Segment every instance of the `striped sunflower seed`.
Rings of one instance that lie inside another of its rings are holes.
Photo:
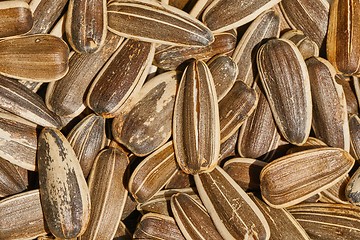
[[[351,151],[352,155],[356,160],[360,159],[360,118],[356,115],[351,115],[349,118],[350,139],[351,147]]]
[[[55,24],[58,19],[60,18],[63,11],[68,1],[69,0],[55,0],[51,1],[43,0],[31,0],[30,5],[31,11],[32,9],[34,22],[29,34],[49,33],[51,29]]]
[[[107,13],[106,8],[107,0],[70,0],[69,3],[66,18],[66,33],[69,43],[75,51],[82,53],[92,53],[97,51],[104,45],[107,31]]]
[[[254,19],[263,12],[268,9],[269,9],[279,2],[281,0],[253,0],[245,2],[234,0],[214,0],[205,10],[202,16],[203,22],[215,33],[237,28],[238,27],[246,24]]]
[[[0,203],[0,239],[5,240],[32,239],[37,237],[48,233],[47,227],[44,218],[40,198],[39,189],[34,190],[15,195],[4,199]]]
[[[147,41],[171,45],[207,46],[213,42],[214,38],[211,32],[203,23],[181,10],[163,3],[157,1],[143,0],[115,0],[108,3],[108,20],[109,30],[121,36],[129,38],[135,38],[143,41]]]
[[[311,57],[318,57],[319,55],[319,48],[317,44],[307,36],[300,30],[291,30],[286,32],[280,37],[283,38],[288,39],[292,41],[297,47],[305,60]]]
[[[60,127],[61,125],[59,117],[49,110],[44,103],[41,97],[15,80],[0,76],[0,108],[1,108],[23,118],[42,126],[56,127]]]
[[[218,232],[204,206],[200,205],[197,201],[190,196],[185,193],[177,193],[171,197],[171,209],[175,220],[181,231],[187,240],[201,240],[205,239],[210,240],[221,240],[222,238]]]
[[[116,233],[122,214],[127,196],[127,191],[124,186],[125,172],[129,161],[126,155],[122,152],[114,148],[110,148],[104,150],[99,153],[96,159],[91,173],[89,177],[89,187],[92,209],[91,207],[90,221],[84,234],[80,236],[79,240],[96,239],[112,239]]]
[[[360,56],[360,48],[358,43],[360,34],[360,31],[358,25],[360,18],[359,8],[360,4],[358,1],[347,0],[345,1],[333,0],[331,5],[327,38],[327,57],[329,61],[336,68],[337,72],[340,72],[346,75],[360,75],[359,62]]]
[[[349,181],[350,180],[349,175],[346,175],[335,184],[329,188],[321,192],[321,196],[320,200],[321,202],[338,203],[343,204],[347,204],[349,203],[345,195],[345,190],[347,185]]]
[[[210,71],[206,64],[201,61],[192,61],[186,69],[181,80],[175,102],[173,122],[173,137],[176,160],[183,171],[189,174],[194,174],[205,171],[210,171],[216,166],[220,149],[220,135],[219,112],[215,87]]]
[[[164,187],[164,186],[176,172],[178,168],[175,158],[174,153],[174,149],[172,141],[171,141],[166,144],[153,153],[143,160],[136,168],[131,175],[129,182],[129,191],[137,202],[142,203],[146,202]]]
[[[359,226],[360,218],[360,212],[359,208],[354,206],[341,204],[323,203],[310,203],[308,204],[301,204],[294,206],[289,209],[290,212],[306,231],[311,239],[322,240],[355,240],[360,238],[360,230]]]
[[[346,77],[342,75],[337,74],[335,77],[336,82],[342,86],[345,95],[347,107],[347,111],[348,115],[354,114],[358,114],[359,112],[359,106],[355,92],[354,87],[354,82],[352,81],[347,81],[350,80]]]
[[[306,61],[310,79],[313,107],[313,111],[312,126],[315,133],[315,136],[321,140],[329,146],[342,148],[349,152],[350,146],[350,137],[346,101],[344,92],[342,86],[336,82],[335,77],[336,72],[332,65],[327,61],[325,59],[312,57]]]
[[[180,169],[180,168],[176,170],[176,172],[166,184],[164,187],[166,189],[179,189],[183,188],[194,187],[195,184],[194,183],[192,175],[189,175],[184,172]]]
[[[324,147],[324,148],[313,149],[295,153],[277,159],[266,165],[261,172],[260,181],[261,193],[264,201],[270,206],[276,208],[282,208],[291,206],[301,202],[315,194],[320,192],[330,187],[340,180],[350,171],[355,161],[347,152],[341,149],[337,148]]]
[[[346,197],[350,203],[351,203],[357,206],[360,206],[360,169],[359,167],[351,177],[346,187],[345,191]]]
[[[299,29],[307,36],[317,44],[319,48],[323,47],[328,27],[329,17],[329,12],[330,8],[329,3],[325,0],[319,0],[315,1],[307,0],[283,0],[280,2],[280,6],[283,13],[290,26],[294,29]]]
[[[269,226],[263,215],[257,206],[230,176],[218,166],[211,172],[194,175],[196,186],[200,197],[203,203],[221,236],[225,239],[270,239],[270,231]]]
[[[74,238],[84,233],[89,221],[90,213],[90,201],[89,190],[84,177],[78,160],[74,151],[69,143],[59,130],[51,128],[44,128],[41,132],[38,141],[38,152],[37,154],[41,203],[45,219],[52,234],[59,238]]]
[[[175,97],[177,90],[179,75],[174,71],[170,71],[159,75],[147,81],[133,100],[134,104],[132,106],[128,106],[129,110],[121,114],[114,119],[112,125],[112,133],[116,141],[124,145],[133,153],[138,156],[145,156],[157,149],[167,142],[171,136],[172,124],[172,118],[174,107]]]
[[[301,145],[305,142],[309,135],[311,127],[312,111],[312,107],[310,86],[309,75],[305,63],[301,54],[293,42],[285,39],[271,39],[259,49],[257,56],[257,62],[262,84],[268,100],[276,123],[281,133],[286,140],[295,145]]]
[[[170,240],[185,240],[184,236],[181,234],[180,230],[176,224],[175,220],[171,217],[163,215],[153,213],[149,213],[142,216],[142,217],[133,235],[133,239],[147,239]]]
[[[26,169],[17,166],[9,162],[4,159],[0,158],[0,198],[19,193],[23,191],[27,188],[28,184],[28,173]]]
[[[135,94],[139,91],[144,82],[153,58],[154,52],[154,44],[129,39],[124,41],[117,51],[113,55],[98,74],[91,85],[86,99],[87,105],[90,108],[96,113],[105,117],[113,117],[116,112],[130,95]]]
[[[69,142],[73,148],[78,159],[83,172],[85,179],[88,176],[93,165],[95,159],[100,150],[104,147],[105,143],[105,120],[100,116],[96,116],[95,114],[91,114],[81,120],[70,132],[67,136]]]
[[[0,1],[0,38],[18,35],[24,34],[28,32],[32,28],[33,24],[33,18],[32,13],[28,4],[22,1]]]
[[[263,13],[256,18],[251,24],[242,37],[240,41],[237,45],[232,57],[237,64],[239,69],[239,73],[237,77],[237,81],[242,81],[251,87],[254,81],[257,74],[256,61],[256,56],[254,54],[258,49],[261,42],[267,39],[275,37],[279,37],[279,32],[280,20],[278,14],[273,10],[268,10]]]
[[[69,49],[66,43],[61,39],[51,35],[40,34],[36,35],[22,36],[7,39],[0,41],[0,58],[3,59],[0,63],[0,74],[9,77],[25,80],[45,82],[49,82],[58,80],[65,76],[69,68],[68,63]]]

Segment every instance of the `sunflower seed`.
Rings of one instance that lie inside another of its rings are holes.
[[[109,30],[124,37],[138,39],[142,41],[147,41],[171,45],[207,46],[214,41],[214,37],[208,28],[198,20],[181,10],[157,1],[143,0],[125,0],[119,1],[115,0],[108,3],[108,18]],[[149,29],[156,29],[156,31],[152,31]]]
[[[91,114],[81,120],[70,132],[67,137],[68,140],[75,152],[79,161],[85,178],[88,176],[93,165],[95,158],[100,150],[104,147],[105,141],[105,121],[102,117]]]
[[[291,147],[286,153],[287,155],[290,154],[297,152],[300,152],[305,150],[316,149],[324,147],[328,147],[324,142],[318,139],[313,137],[309,137],[305,143],[303,145],[299,146]]]
[[[307,0],[282,0],[280,3],[281,11],[282,9],[284,15],[290,26],[294,29],[298,29],[302,31],[307,36],[317,44],[319,48],[323,47],[324,42],[327,31],[329,18],[329,3],[325,0],[319,0],[315,1]]]
[[[225,162],[223,168],[226,173],[245,191],[254,190],[260,190],[260,173],[263,168],[267,163],[258,160],[247,158],[234,158]]]
[[[184,172],[183,172],[180,168],[176,170],[176,172],[166,184],[164,187],[166,189],[179,189],[192,187],[195,185],[193,180],[192,175],[189,175]]]
[[[33,24],[33,20],[32,13],[28,4],[24,2],[20,1],[0,1],[0,38],[18,35],[26,33],[32,28]]]
[[[271,39],[259,49],[257,57],[257,62],[262,84],[268,100],[276,123],[281,133],[286,140],[295,145],[301,145],[305,142],[309,135],[311,127],[312,108],[309,75],[305,63],[301,54],[293,42],[285,39]]]
[[[45,235],[48,231],[44,221],[43,211],[41,206],[39,190],[38,189],[19,194],[3,199],[0,203],[0,239],[5,240],[30,239],[36,238],[38,236]]]
[[[45,82],[49,82],[58,80],[65,76],[69,68],[68,64],[69,48],[63,40],[55,36],[43,34],[37,34],[39,35],[21,36],[7,39],[0,41],[0,58],[3,59],[0,63],[0,74],[9,77],[25,80]]]
[[[28,173],[26,169],[17,166],[1,158],[0,159],[0,198],[19,193],[23,191],[27,188],[28,184]]]
[[[219,240],[223,238],[221,236],[218,232],[204,206],[201,205],[190,196],[184,193],[177,193],[171,197],[171,209],[177,224],[182,232],[186,239],[193,240],[200,239],[198,240],[207,239]]]
[[[281,0],[254,0],[245,2],[241,2],[236,0],[214,0],[205,10],[202,16],[203,22],[214,32],[220,32],[225,31],[230,29],[234,29],[247,23],[254,19],[264,11],[272,7]]]
[[[168,216],[152,213],[148,213],[143,216],[140,221],[133,235],[133,239],[148,239],[169,240],[186,240],[181,233],[173,218]]]
[[[349,118],[350,139],[351,141],[351,152],[354,157],[356,160],[360,159],[360,118],[356,115],[351,115]]]
[[[96,113],[105,117],[114,117],[115,112],[116,112],[130,95],[137,93],[144,82],[153,58],[154,52],[154,44],[147,43],[129,39],[124,41],[117,51],[113,55],[99,73],[90,87],[86,101],[88,106]]]
[[[321,192],[321,196],[320,200],[321,202],[338,203],[343,204],[347,204],[349,203],[345,195],[345,189],[350,179],[348,175],[346,175],[335,184],[329,188]]]
[[[360,238],[360,230],[359,226],[360,218],[360,209],[357,207],[349,205],[325,203],[311,203],[307,204],[302,204],[294,206],[289,209],[290,212],[306,231],[311,239],[324,240],[355,240]]]
[[[44,128],[41,132],[38,141],[38,152],[37,156],[38,160],[39,184],[40,188],[41,202],[45,219],[52,234],[60,238],[74,238],[84,233],[89,221],[90,213],[90,203],[89,190],[84,177],[78,160],[74,151],[69,143],[59,130],[48,128]]]
[[[349,127],[348,123],[345,94],[341,85],[335,82],[335,70],[329,62],[321,58],[311,58],[306,61],[309,73],[313,104],[313,113],[312,126],[316,137],[323,141],[329,146],[342,148],[349,152],[350,144]]]
[[[164,185],[169,181],[171,177],[175,174],[178,167],[175,160],[174,151],[172,140],[166,144],[143,160],[136,168],[133,172],[129,180],[129,191],[137,202],[143,203],[150,199],[154,195],[163,188]]]
[[[342,75],[337,74],[335,77],[336,82],[342,86],[345,95],[347,107],[347,113],[350,114],[358,114],[359,112],[359,106],[356,95],[353,89],[354,88],[354,84],[353,81],[347,81],[350,80],[346,77]]]
[[[319,55],[319,46],[301,31],[299,30],[291,30],[286,32],[280,37],[282,38],[291,40],[297,47],[305,60],[311,57],[318,57]]]
[[[126,155],[120,151],[114,148],[110,148],[104,150],[99,153],[96,159],[91,173],[89,177],[89,188],[92,207],[90,215],[90,221],[86,231],[84,233],[79,239],[81,240],[92,239],[97,239],[101,238],[106,239],[112,239],[115,234],[121,218],[128,192],[125,188],[123,181],[125,180],[125,171],[129,161]]]
[[[263,13],[256,18],[251,24],[242,37],[240,41],[237,45],[232,57],[237,64],[239,69],[239,73],[237,77],[237,81],[242,81],[248,85],[248,86],[252,86],[253,83],[257,74],[256,59],[256,55],[253,53],[256,53],[261,43],[267,39],[279,36],[279,28],[280,20],[278,14],[273,10],[268,10]]]
[[[130,151],[138,156],[145,156],[149,154],[160,147],[168,141],[171,135],[172,125],[172,118],[179,75],[174,71],[170,71],[159,75],[147,81],[142,88],[141,88],[137,98],[134,98],[134,105],[129,107],[129,111],[116,117],[112,124],[112,129],[113,137],[120,143],[127,147]]]
[[[344,150],[337,148],[324,147],[324,148],[313,149],[291,154],[280,158],[266,165],[263,169],[260,176],[261,192],[263,199],[269,206],[276,208],[283,208],[297,204],[311,196],[324,190],[332,186],[346,175],[351,169],[354,164],[354,159]]]
[[[107,21],[106,0],[70,0],[69,2],[66,19],[66,32],[67,38],[70,44],[75,51],[82,53],[92,53],[97,51],[104,45],[107,31]]]
[[[247,195],[227,173],[219,167],[217,166],[212,172],[199,174],[194,176],[197,189],[201,199],[221,236],[225,239],[269,239],[270,235],[270,231],[269,226],[263,215],[255,204]]]

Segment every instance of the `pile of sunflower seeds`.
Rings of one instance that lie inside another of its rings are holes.
[[[359,115],[360,81],[360,0],[112,0],[0,0],[0,240],[35,239],[49,239],[110,240],[114,239],[213,240],[269,239],[280,240],[316,239],[327,240],[360,240],[360,120]]]

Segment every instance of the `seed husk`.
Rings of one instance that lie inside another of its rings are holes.
[[[267,206],[266,203],[261,200],[252,193],[247,194],[259,208],[264,215],[269,225],[271,234],[271,239],[278,240],[290,239],[305,240],[310,240],[310,238],[302,227],[290,213],[285,209],[277,209]]]
[[[302,55],[305,60],[311,57],[318,57],[319,55],[319,48],[317,44],[307,36],[300,30],[291,30],[286,32],[280,37],[283,38],[288,39],[295,43]]]
[[[313,107],[313,113],[312,126],[315,133],[315,136],[321,140],[329,146],[342,148],[349,152],[350,144],[349,127],[347,113],[347,108],[345,96],[342,86],[336,82],[335,77],[336,72],[330,63],[324,59],[312,57],[306,61],[310,79]]]
[[[107,31],[107,13],[106,0],[70,0],[69,3],[66,18],[66,33],[69,43],[75,51],[82,53],[93,53],[97,51],[104,45]]]
[[[309,137],[306,142],[302,145],[301,146],[297,146],[291,147],[291,148],[287,150],[286,154],[291,154],[296,152],[300,152],[306,150],[315,149],[324,147],[328,147],[324,142],[318,139],[313,137]]]
[[[214,42],[209,45],[205,47],[200,47],[196,46],[194,47],[172,46],[161,46],[156,49],[154,60],[154,65],[167,70],[175,70],[179,65],[192,58],[205,61],[218,54],[231,54],[235,47],[237,39],[236,36],[236,32],[232,31],[220,33],[214,35]]]
[[[135,38],[140,40],[165,44],[172,45],[205,46],[211,44],[214,40],[213,34],[211,32],[203,23],[186,13],[174,7],[156,1],[144,0],[125,0],[119,1],[115,0],[110,2],[108,5],[108,20],[109,30],[121,36],[129,38]],[[154,31],[151,29],[157,29]]]
[[[351,152],[353,157],[357,160],[359,160],[360,158],[360,118],[356,115],[351,115],[349,118],[350,139],[351,147]]]
[[[311,239],[322,240],[354,240],[359,239],[360,235],[359,223],[360,221],[360,208],[350,205],[327,203],[310,203],[308,204],[301,204],[294,206],[289,209],[290,212],[305,230]]]
[[[346,197],[350,203],[354,204],[352,205],[360,206],[360,169],[359,167],[351,177],[346,187],[345,192]]]
[[[44,220],[43,211],[41,206],[39,189],[34,190],[15,195],[4,199],[0,203],[0,239],[5,240],[30,239],[36,238],[36,237],[47,234],[48,232],[46,224]]]
[[[69,71],[61,81],[51,82],[47,88],[45,101],[47,106],[59,116],[70,116],[74,117],[81,113],[85,108],[84,100],[86,97],[88,87],[93,79],[102,67],[112,55],[119,46],[123,40],[121,37],[109,32],[106,39],[105,45],[98,52],[90,54],[84,54],[74,53],[69,60]]]
[[[343,204],[347,204],[349,203],[345,195],[345,190],[348,183],[350,179],[348,175],[346,175],[335,184],[329,188],[321,192],[321,196],[320,200],[321,202],[338,203]]]
[[[105,143],[105,119],[100,116],[96,116],[95,114],[91,114],[81,120],[70,132],[67,136],[69,142],[73,148],[79,161],[85,178],[88,176],[93,165],[95,159],[100,150],[104,147]]]
[[[270,239],[270,231],[269,226],[263,215],[255,204],[231,177],[223,170],[217,166],[212,172],[199,174],[194,176],[197,189],[200,197],[203,203],[221,236],[225,239]]]
[[[247,86],[244,82],[240,81],[236,81],[232,88],[228,93],[219,103],[220,133],[221,143],[225,142],[228,138],[232,136],[241,126],[246,119],[252,114],[256,107],[258,102],[258,96],[255,90]]]
[[[237,149],[240,155],[241,156],[247,158],[254,158],[259,159],[265,161],[269,160],[275,153],[278,147],[279,143],[281,137],[275,123],[269,104],[260,86],[256,83],[253,87],[259,97],[258,103],[254,111],[245,121],[240,130],[238,141]]]
[[[234,84],[239,71],[238,72],[238,68],[236,64],[232,59],[232,58],[225,55],[218,55],[214,57],[207,63],[207,64],[211,73],[214,82],[217,95],[217,98],[218,102],[224,98],[225,96],[231,89]]]
[[[115,140],[127,147],[131,152],[138,156],[145,156],[157,149],[167,142],[171,136],[172,124],[172,118],[179,75],[176,71],[170,71],[159,75],[147,81],[140,90],[137,97],[133,99],[134,105],[129,107],[129,111],[121,114],[114,119],[112,125],[112,132]]]
[[[27,188],[28,184],[28,173],[26,169],[22,168],[11,163],[0,157],[0,198],[19,193],[23,191]]]
[[[47,108],[40,96],[33,92],[17,81],[6,77],[0,76],[0,108],[1,108],[23,118],[42,126],[56,127],[60,127],[61,125],[59,117],[57,116]]]
[[[166,189],[179,189],[183,188],[194,187],[194,183],[192,175],[189,175],[184,172],[183,172],[180,168],[176,170],[176,172],[166,184],[164,187]]]
[[[329,17],[329,12],[330,8],[329,3],[325,0],[312,1],[310,0],[284,0],[280,2],[280,6],[283,13],[290,26],[294,29],[301,30],[307,36],[317,44],[319,48],[323,47],[328,27]]]
[[[68,1],[69,0],[55,0],[51,1],[45,0],[31,0],[30,7],[33,13],[33,20],[34,18],[33,26],[30,31],[29,34],[49,33],[52,27],[56,24],[57,20],[61,17],[61,15]]]
[[[96,158],[93,168],[88,180],[92,208],[91,209],[89,225],[83,235],[81,235],[79,239],[83,240],[90,239],[97,239],[101,238],[106,239],[113,239],[119,224],[125,204],[128,193],[124,185],[125,173],[129,160],[125,154],[119,150],[114,148],[109,148],[100,152]]]
[[[198,239],[200,240],[204,239],[211,240],[218,240],[222,239],[221,235],[218,232],[204,206],[200,205],[197,201],[190,196],[185,193],[177,193],[171,197],[171,209],[175,220],[181,231],[187,240],[194,240]]]
[[[340,72],[346,75],[359,75],[360,71],[359,61],[360,55],[359,40],[360,36],[360,32],[358,24],[360,20],[359,7],[359,2],[347,0],[345,1],[334,0],[331,5],[330,11],[326,50],[327,54],[327,58],[332,64],[338,72]]]
[[[32,91],[36,93],[39,89],[43,83],[41,82],[36,82],[24,80],[20,80],[18,81]]]
[[[169,240],[186,240],[181,233],[173,218],[168,216],[152,213],[147,213],[141,218],[140,222],[137,227],[133,236],[134,239],[148,239]]]
[[[291,154],[277,159],[266,165],[263,169],[260,176],[261,192],[263,200],[270,206],[276,208],[283,208],[291,206],[301,202],[309,197],[330,187],[344,177],[351,169],[355,161],[347,152],[339,148],[324,147],[322,148],[307,150]]]
[[[37,154],[41,203],[44,212],[44,216],[50,230],[53,235],[59,238],[74,238],[84,233],[90,218],[90,201],[89,190],[84,177],[78,160],[74,151],[69,143],[59,130],[51,128],[44,128],[41,132],[38,141],[38,152]]]
[[[37,140],[36,125],[21,118],[5,113],[0,113],[0,157],[5,159],[14,164],[28,170],[35,171],[36,167],[36,160]]]
[[[131,94],[136,94],[140,89],[144,82],[153,58],[154,52],[154,44],[129,39],[124,41],[117,51],[113,55],[98,74],[91,85],[86,99],[87,105],[90,108],[96,113],[104,117],[113,117],[116,112]]]
[[[250,25],[242,37],[237,45],[232,57],[237,64],[239,69],[239,73],[237,77],[237,81],[242,81],[251,87],[254,81],[257,74],[256,59],[256,55],[253,53],[256,53],[261,43],[267,39],[279,36],[280,27],[280,20],[278,14],[273,10],[267,10],[256,18]]]
[[[0,74],[9,77],[25,80],[45,82],[49,82],[58,80],[65,76],[69,68],[68,63],[69,49],[66,43],[61,38],[46,34],[36,34],[38,35],[21,36],[10,38],[0,41],[0,58],[3,59],[0,63]]]
[[[236,131],[233,135],[220,145],[220,152],[218,165],[222,166],[223,161],[231,157],[239,156],[238,155],[236,149],[237,144],[239,136],[239,131]]]
[[[358,114],[359,112],[359,106],[355,92],[353,89],[354,85],[354,83],[353,81],[349,81],[349,78],[342,75],[337,74],[335,77],[336,82],[342,86],[345,96],[346,100],[347,110],[348,115],[354,114]]]
[[[205,10],[202,16],[203,22],[215,33],[237,28],[238,27],[246,24],[254,19],[263,12],[277,4],[281,0],[257,0],[247,1],[246,3],[233,0],[214,0]]]
[[[263,168],[267,163],[259,160],[248,158],[234,158],[225,162],[223,168],[226,173],[245,191],[255,191],[260,190],[260,173]]]
[[[142,203],[147,201],[159,191],[160,191],[176,172],[178,168],[175,158],[173,145],[172,141],[170,141],[143,160],[136,168],[133,172],[129,180],[129,191],[137,202]]]
[[[19,35],[27,33],[32,28],[33,24],[33,18],[32,13],[28,4],[24,2],[20,1],[0,1],[0,38]]]
[[[173,121],[173,137],[176,160],[183,171],[189,174],[194,174],[205,171],[210,171],[216,166],[220,149],[220,135],[219,112],[215,87],[210,71],[205,63],[201,61],[192,61],[184,72],[175,101],[175,105]]]
[[[306,65],[300,52],[295,45],[290,40],[284,39],[271,39],[259,49],[257,56],[257,62],[262,84],[263,86],[275,120],[280,132],[287,141],[295,145],[302,145],[306,140],[310,134],[312,114],[312,107],[310,85],[309,76]]]

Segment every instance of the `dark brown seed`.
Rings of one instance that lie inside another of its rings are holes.
[[[19,35],[29,32],[33,25],[33,20],[32,13],[28,4],[22,1],[0,1],[0,38]]]
[[[350,79],[342,75],[337,74],[335,77],[337,83],[341,85],[343,89],[345,95],[347,107],[347,113],[350,114],[358,114],[359,112],[359,106],[356,95],[354,88],[353,90],[354,84],[354,82],[348,80]]]
[[[23,191],[27,188],[28,184],[28,173],[26,169],[17,166],[1,158],[0,159],[0,197],[4,197],[22,192]]]

